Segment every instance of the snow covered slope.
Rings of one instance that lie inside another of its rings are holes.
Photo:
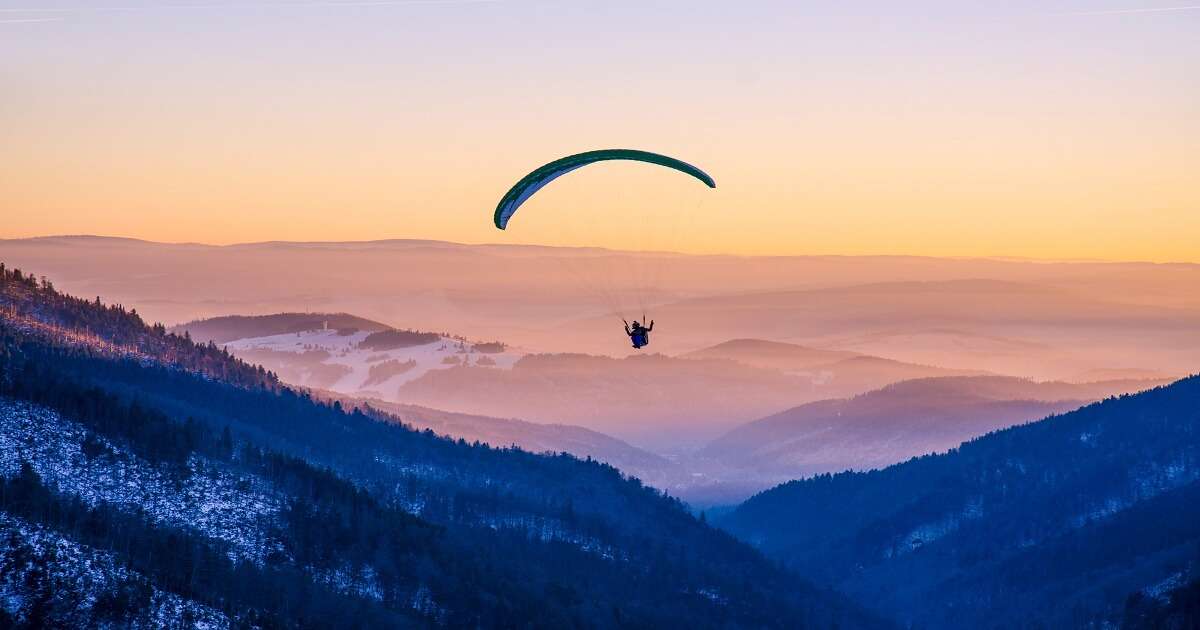
[[[261,478],[234,471],[223,463],[194,457],[186,463],[187,471],[173,471],[142,459],[125,447],[89,431],[79,423],[63,419],[58,413],[41,406],[0,398],[0,477],[15,477],[22,462],[27,462],[46,484],[65,494],[76,495],[90,507],[103,503],[131,510],[143,511],[157,523],[185,528],[202,535],[228,543],[239,557],[258,562],[273,548],[266,536],[264,525],[271,522],[283,503],[283,497]]]
[[[143,575],[127,568],[113,553],[75,542],[52,529],[0,513],[0,627],[16,626],[43,627],[55,623],[74,627],[129,628],[193,628],[199,630],[218,630],[232,627],[230,619],[221,611],[156,587]]]
[[[389,347],[385,344],[373,344],[369,340],[376,332],[317,329],[307,331],[233,340],[225,345],[228,350],[246,361],[260,364],[279,375],[283,381],[302,386],[325,389],[340,393],[374,397],[395,401],[398,387],[431,371],[461,366],[471,366],[510,369],[522,354],[498,344],[477,344],[461,339],[440,335],[430,342]]]

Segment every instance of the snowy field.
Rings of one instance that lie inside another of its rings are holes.
[[[462,366],[510,369],[523,354],[507,347],[503,352],[479,352],[472,342],[443,336],[431,343],[383,350],[364,347],[363,343],[370,333],[363,331],[346,334],[328,329],[241,339],[224,344],[230,352],[252,363],[258,363],[279,374],[284,381],[303,386],[321,388],[341,393],[359,395],[370,394],[385,399],[394,399],[398,387],[431,371]]]

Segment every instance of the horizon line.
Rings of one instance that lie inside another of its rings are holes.
[[[598,246],[554,245],[530,243],[472,242],[425,238],[408,238],[402,237],[362,240],[273,240],[221,243],[209,243],[194,241],[160,241],[135,237],[79,233],[75,234],[53,234],[18,237],[0,237],[0,242],[29,241],[60,239],[86,239],[135,242],[154,245],[226,248],[279,245],[366,245],[404,242],[438,244],[466,247],[518,247],[566,250],[586,250],[631,254],[651,254],[698,257],[759,258],[916,258],[938,260],[976,261],[980,260],[1000,262],[1050,264],[1116,264],[1182,266],[1200,266],[1200,261],[1156,261],[1141,259],[1067,258],[1047,258],[1030,256],[998,255],[946,255],[879,253],[851,254],[752,254],[730,253],[697,253],[661,250],[632,250]]]

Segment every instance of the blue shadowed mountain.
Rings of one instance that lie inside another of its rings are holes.
[[[944,454],[920,457],[882,470],[824,475],[786,483],[753,497],[720,520],[721,526],[787,565],[873,605],[905,624],[928,628],[995,627],[1101,627],[1121,623],[1127,614],[1185,614],[1169,607],[1171,591],[1197,576],[1200,548],[1200,376],[1144,392],[1109,399],[1041,421],[987,434]]]

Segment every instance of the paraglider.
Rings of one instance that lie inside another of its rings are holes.
[[[508,222],[520,206],[542,188],[555,179],[571,171],[597,162],[613,160],[629,160],[655,164],[676,170],[692,176],[711,188],[716,188],[715,181],[706,173],[698,168],[680,160],[667,156],[645,151],[626,149],[605,149],[586,152],[564,157],[546,164],[529,173],[519,181],[503,196],[496,209],[494,217],[495,226],[502,230],[506,229]]]
[[[630,337],[634,349],[640,349],[649,344],[649,332],[654,328],[654,322],[652,319],[648,327],[644,327],[639,321],[635,320],[631,326],[626,320],[625,325],[625,332]]]
[[[555,179],[574,170],[602,161],[621,160],[635,161],[658,165],[675,170],[695,178],[710,188],[717,187],[713,178],[699,168],[675,158],[651,152],[628,149],[602,149],[571,155],[549,162],[527,174],[508,190],[497,205],[494,215],[494,225],[501,230],[505,230],[510,220],[521,206],[541,189]],[[625,332],[631,340],[634,349],[640,349],[649,344],[649,333],[655,324],[652,319],[647,327],[635,320],[632,325],[622,318],[625,325]]]

